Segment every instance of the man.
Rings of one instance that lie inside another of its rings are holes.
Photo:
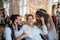
[[[16,31],[20,30],[20,29],[22,26],[22,20],[20,16],[21,15],[16,14],[15,15],[11,15],[10,19],[12,22],[10,26],[9,24],[8,28],[7,26],[4,32],[5,34],[5,40],[16,40],[14,30],[18,30]],[[19,28],[19,26],[20,26],[20,27]]]

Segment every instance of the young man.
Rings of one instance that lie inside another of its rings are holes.
[[[10,26],[9,24],[8,28],[7,26],[4,32],[5,34],[4,33],[5,37],[5,40],[16,40],[14,30],[17,30],[18,32],[18,26],[20,26],[19,29],[22,27],[22,20],[20,16],[21,15],[16,14],[15,15],[11,15],[10,19],[12,22]]]

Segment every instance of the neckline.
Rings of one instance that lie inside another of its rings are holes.
[[[35,24],[33,28],[32,28],[27,24],[30,29],[34,29],[35,28]]]

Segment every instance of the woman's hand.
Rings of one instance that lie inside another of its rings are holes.
[[[45,25],[44,21],[44,17],[41,17],[40,20],[42,21],[42,25]]]
[[[18,27],[16,22],[15,25],[15,30],[18,31]]]
[[[19,38],[15,39],[17,40],[23,40],[21,39],[25,38],[29,36],[26,34],[21,35]]]

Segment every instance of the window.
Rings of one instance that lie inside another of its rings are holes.
[[[4,1],[4,6],[6,14],[9,16],[9,2],[8,1]]]
[[[54,2],[58,2],[58,0],[51,0]]]
[[[52,0],[53,3],[58,3],[58,0]]]
[[[29,14],[29,5],[28,7],[29,3],[28,0],[19,0],[19,5],[20,3],[19,7],[20,5],[20,14],[21,16],[25,16],[25,14]]]

